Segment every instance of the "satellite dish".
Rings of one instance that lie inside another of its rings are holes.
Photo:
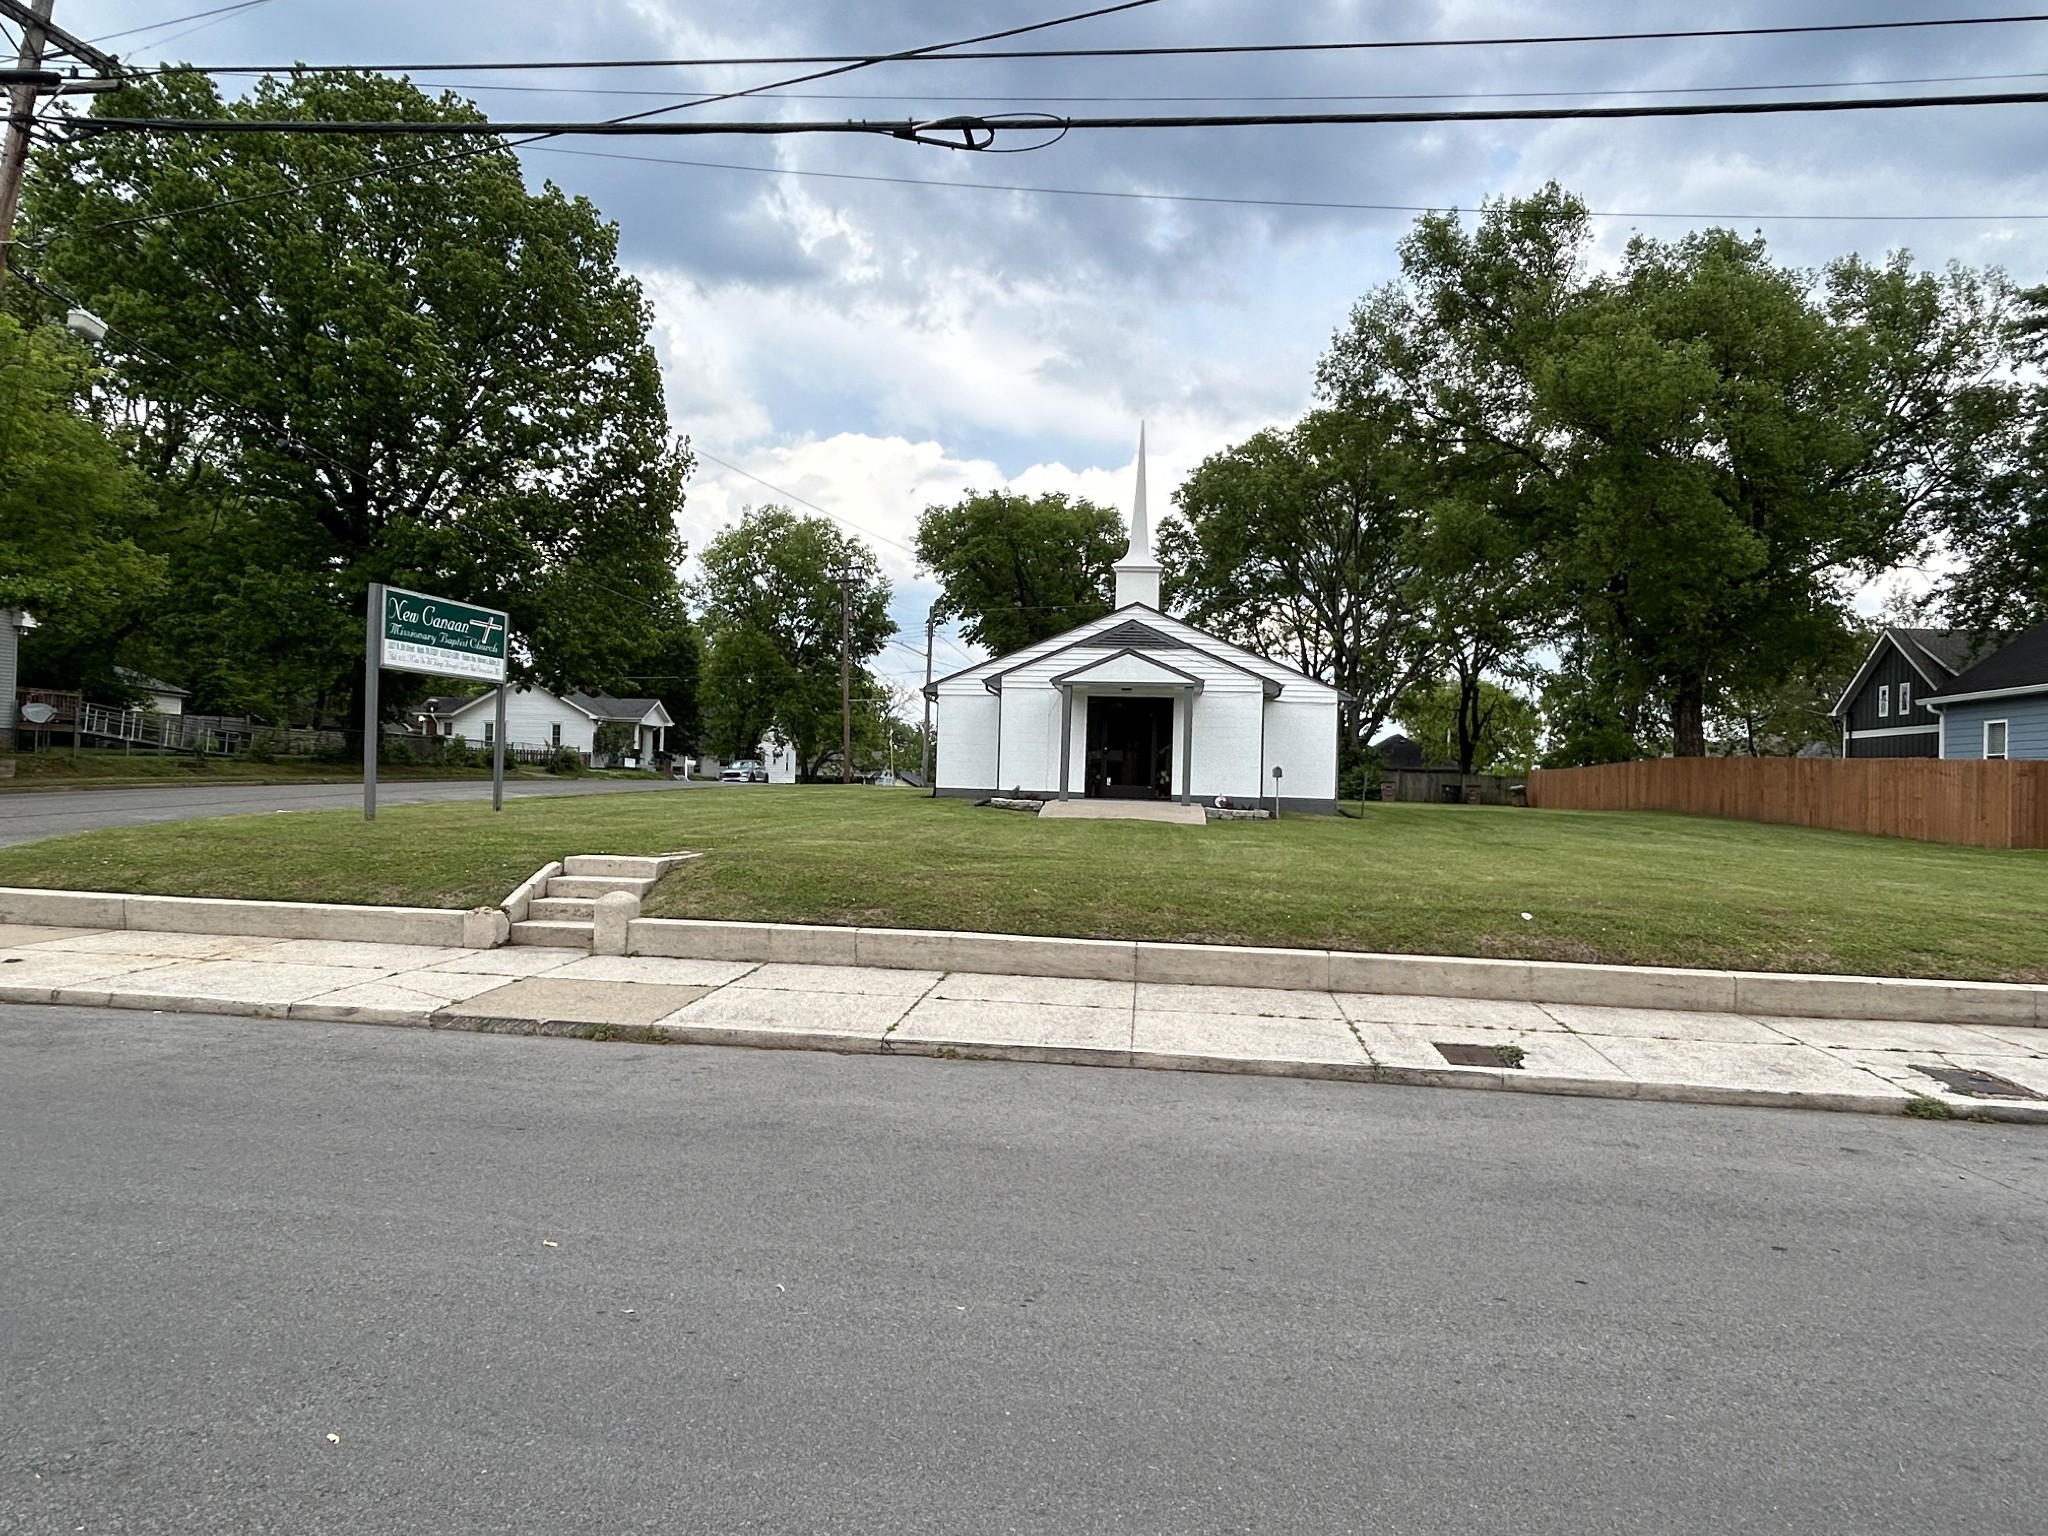
[[[21,711],[22,718],[31,724],[39,726],[48,724],[57,718],[57,710],[47,703],[32,703],[23,707]]]

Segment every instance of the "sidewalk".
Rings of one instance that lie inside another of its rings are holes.
[[[513,947],[486,950],[0,924],[0,1001],[240,1014],[415,1027],[1262,1074],[1659,1100],[1901,1113],[1915,1100],[1934,1100],[1955,1114],[2048,1124],[2048,1029],[1783,1018],[1645,1009],[807,965],[592,956],[578,950]]]

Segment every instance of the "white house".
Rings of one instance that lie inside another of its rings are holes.
[[[933,683],[938,741],[935,793],[975,798],[1015,793],[1038,798],[1102,797],[1257,803],[1278,793],[1282,809],[1330,813],[1336,808],[1339,689],[1160,613],[1160,568],[1153,555],[1147,516],[1144,442],[1141,436],[1129,546],[1116,567],[1114,612],[1008,655],[983,662]]]
[[[186,700],[191,696],[188,690],[124,667],[115,667],[115,673],[123,683],[144,695],[147,701],[145,707],[161,715],[183,715]]]
[[[607,694],[593,695],[577,691],[562,697],[541,689],[514,688],[506,698],[506,738],[509,746],[550,750],[567,747],[589,758],[595,755],[595,735],[599,725],[623,725],[632,728],[631,742],[617,757],[646,768],[665,747],[665,730],[675,724],[662,704],[654,699],[619,699]],[[495,692],[470,697],[439,697],[428,700],[421,713],[428,734],[458,738],[473,746],[492,745],[496,717]]]
[[[37,621],[24,610],[0,608],[0,750],[11,749],[18,722],[16,697],[19,684],[18,660],[21,637],[37,626]]]

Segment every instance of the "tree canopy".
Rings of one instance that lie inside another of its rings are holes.
[[[839,750],[841,734],[842,579],[846,598],[845,623],[852,666],[863,671],[896,630],[888,611],[890,589],[871,550],[824,519],[772,505],[747,509],[739,523],[714,537],[700,553],[699,595],[707,644],[702,691],[707,739],[726,758],[753,757],[772,729],[792,744],[802,777],[815,778]],[[855,677],[857,696],[870,699],[884,692],[872,678]]]
[[[941,622],[960,617],[965,638],[1001,656],[1110,612],[1113,600],[1113,564],[1125,551],[1128,536],[1117,511],[1057,492],[1030,497],[997,490],[970,494],[951,506],[929,506],[920,518],[916,541],[918,562],[938,579],[941,595],[933,615]]]
[[[507,609],[525,646],[521,670],[553,686],[617,687],[669,651],[688,622],[675,576],[683,551],[674,529],[690,454],[670,438],[642,291],[617,266],[617,233],[587,201],[525,186],[514,153],[497,139],[432,152],[414,138],[106,135],[60,144],[38,157],[25,208],[29,263],[40,283],[99,312],[115,329],[105,351],[114,423],[160,490],[169,574],[167,644],[186,658],[196,687],[218,704],[274,710],[307,695],[351,712],[360,683],[362,603],[369,582],[395,582]],[[479,120],[472,105],[383,76],[326,74],[264,79],[246,99],[224,103],[204,76],[175,73],[96,98],[95,111],[136,116]]]

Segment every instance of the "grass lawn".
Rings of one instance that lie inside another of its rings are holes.
[[[447,906],[494,903],[542,862],[571,853],[705,851],[651,893],[648,915],[963,929],[1677,965],[2048,981],[2048,852],[1979,850],[1673,815],[1388,804],[1371,806],[1364,820],[1304,817],[1198,828],[1117,822],[1050,822],[897,789],[766,786],[516,801],[495,817],[486,803],[386,807],[371,826],[353,812],[292,813],[104,831],[0,850],[0,884],[225,896]]]

